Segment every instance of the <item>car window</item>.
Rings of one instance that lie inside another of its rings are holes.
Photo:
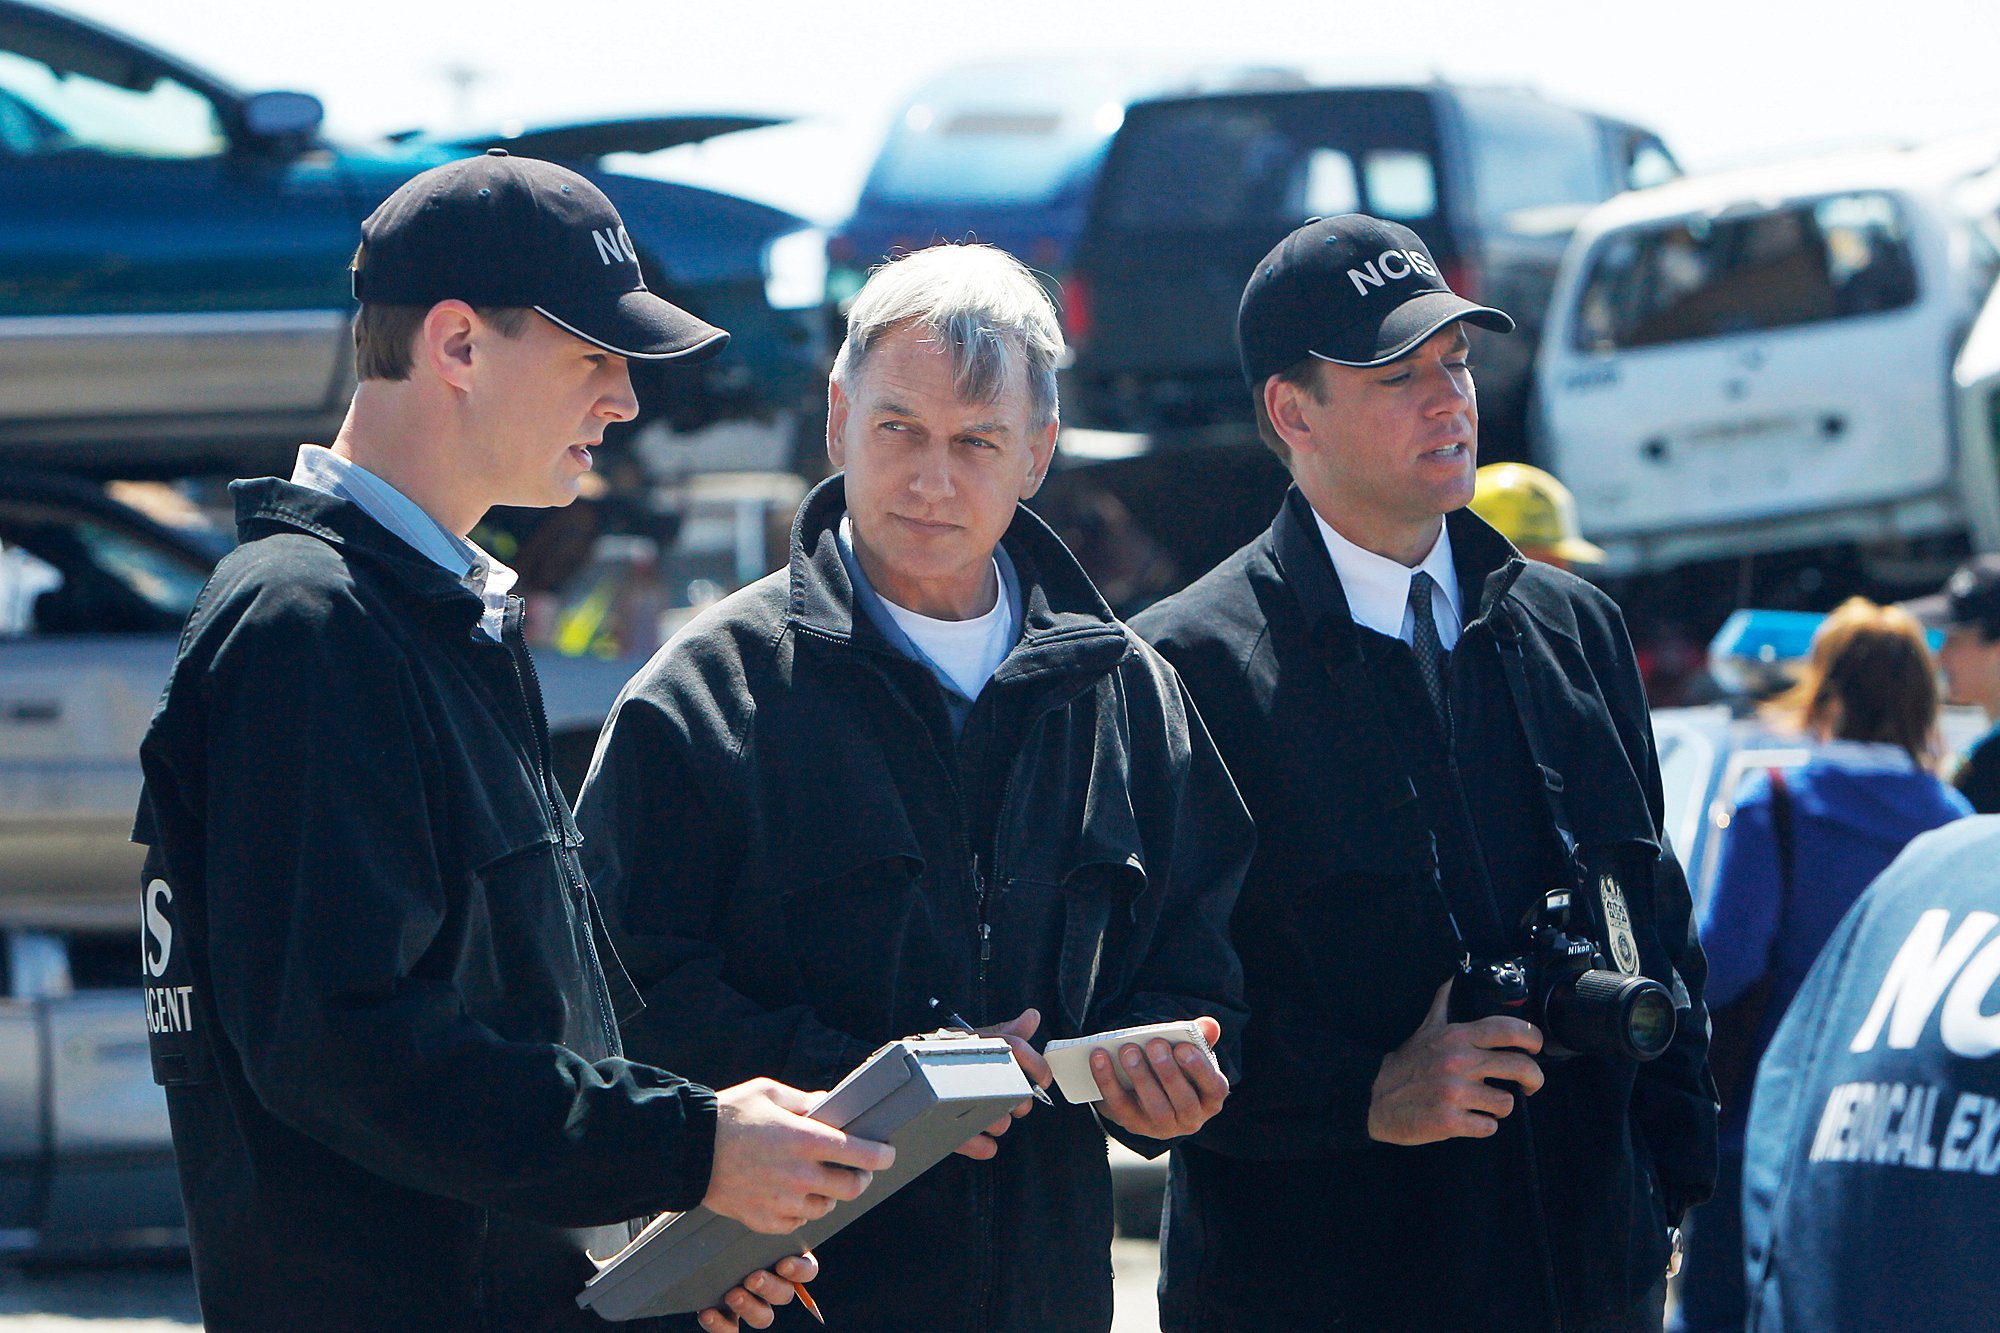
[[[1312,151],[1306,160],[1303,209],[1308,216],[1334,216],[1354,212],[1360,207],[1361,194],[1352,156],[1337,149],[1321,148]]]
[[[1646,189],[1677,178],[1682,174],[1680,167],[1659,141],[1646,138],[1632,151],[1625,173],[1624,187],[1633,190]]]
[[[1460,94],[1466,110],[1477,216],[1490,226],[1511,230],[1514,215],[1555,205],[1596,203],[1614,192],[1598,123],[1585,114],[1527,96],[1469,90]]]
[[[1919,288],[1903,209],[1890,195],[1869,192],[1840,195],[1746,214],[1690,218],[1622,230],[1602,238],[1591,255],[1577,313],[1574,337],[1578,350],[1600,351],[1775,329],[1888,312],[1911,305]]]
[[[0,502],[0,635],[170,633],[180,629],[209,573],[204,561],[103,520],[52,503]]]
[[[22,547],[0,540],[0,636],[14,637],[28,633],[34,627],[34,610],[38,597],[61,587],[63,578],[59,570]]]
[[[1100,116],[1069,114],[1062,108],[981,107],[935,108],[920,103],[911,107],[891,132],[864,191],[871,202],[926,203],[935,201],[1029,204],[1050,201],[1093,172],[1115,121],[1106,128]]]
[[[1374,150],[1365,155],[1365,173],[1370,211],[1378,216],[1405,221],[1428,218],[1438,210],[1435,172],[1430,157],[1423,153],[1404,150]]]
[[[1360,210],[1415,223],[1440,212],[1432,113],[1424,93],[1376,93],[1361,95],[1210,99],[1147,104],[1135,109],[1120,132],[1115,166],[1102,188],[1099,203],[1102,218],[1114,230],[1144,232],[1282,232],[1310,217]]]
[[[172,78],[149,71],[134,72],[128,80],[117,83],[84,71],[63,69],[13,50],[0,49],[0,157],[44,156],[62,153],[90,153],[144,159],[194,159],[221,155],[227,144],[214,104],[205,95]]]

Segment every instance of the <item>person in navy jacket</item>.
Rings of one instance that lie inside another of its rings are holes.
[[[1803,768],[1752,772],[1739,793],[1714,888],[1697,913],[1709,969],[1708,992],[1717,1035],[1715,1068],[1723,1102],[1718,1183],[1714,1198],[1693,1213],[1677,1328],[1686,1333],[1740,1331],[1744,1319],[1739,1199],[1749,1074],[1828,937],[1871,880],[1917,835],[1972,812],[1965,799],[1930,772],[1939,704],[1934,666],[1920,625],[1904,611],[1853,597],[1834,612],[1815,635],[1805,675],[1771,707],[1777,718],[1811,737],[1810,757]],[[1733,1087],[1731,1051],[1743,1076]]]
[[[1980,815],[1918,837],[1863,896],[1832,937],[1781,1023],[1761,1064],[1749,1121],[1743,1176],[1750,1333],[1991,1329],[2000,1310],[2000,1266],[1993,1263],[1993,1227],[2000,1210],[2000,1031],[1993,993],[2000,967],[2000,818]]]

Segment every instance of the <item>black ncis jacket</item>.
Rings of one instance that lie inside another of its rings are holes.
[[[1144,1022],[1214,1014],[1230,1042],[1242,1024],[1241,980],[1227,925],[1253,837],[1239,797],[1171,669],[1113,617],[1060,541],[1025,508],[1004,537],[1025,598],[1023,632],[954,738],[936,678],[892,647],[854,601],[835,542],[845,494],[838,476],[809,495],[794,526],[789,567],[730,597],[682,631],[630,685],[611,716],[579,807],[588,867],[648,1008],[625,1030],[632,1051],[720,1086],[762,1074],[806,1089],[830,1087],[884,1041],[946,1025],[930,998],[981,1026],[1039,1008],[1037,1043]],[[859,1329],[1039,1333],[1107,1329],[1112,1316],[1111,1197],[1104,1136],[1091,1110],[1057,1100],[1014,1123],[990,1163],[952,1156],[822,1246],[815,1294],[834,1322]]]
[[[504,647],[477,632],[481,600],[347,501],[268,479],[235,485],[241,545],[221,562],[198,602],[141,755],[146,780],[134,838],[149,845],[142,931],[155,1075],[166,1089],[205,1327],[213,1332],[281,1329],[442,1333],[600,1328],[573,1300],[592,1270],[583,1246],[605,1253],[628,1233],[571,1231],[695,1204],[706,1191],[716,1113],[710,1091],[621,1058],[591,900],[576,860],[577,833],[552,778],[538,685],[511,606]]]
[[[1252,811],[1259,843],[1233,922],[1250,1004],[1239,1086],[1219,1116],[1174,1155],[1164,1253],[1162,1317],[1167,1329],[1576,1330],[1629,1314],[1663,1278],[1669,1221],[1709,1193],[1714,1167],[1715,1105],[1705,1063],[1704,970],[1683,875],[1661,838],[1661,791],[1646,702],[1620,615],[1608,599],[1574,576],[1525,560],[1468,510],[1447,518],[1468,623],[1448,662],[1455,739],[1447,745],[1406,644],[1355,624],[1307,502],[1294,488],[1267,533],[1134,624],[1181,671]],[[1372,1142],[1366,1130],[1370,1091],[1383,1057],[1415,1032],[1462,947],[1484,956],[1517,952],[1520,919],[1552,889],[1609,875],[1623,889],[1643,972],[1676,990],[1681,1027],[1670,1051],[1649,1065],[1580,1058],[1547,1066],[1548,1084],[1486,1138],[1407,1148]],[[1580,848],[1576,870],[1556,828],[1558,816]],[[1309,1273],[1309,1289],[1273,1277]]]

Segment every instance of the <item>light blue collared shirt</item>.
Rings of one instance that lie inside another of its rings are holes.
[[[324,447],[306,443],[300,447],[291,483],[350,501],[416,551],[461,580],[469,590],[481,597],[484,607],[479,628],[495,642],[501,642],[507,599],[518,579],[518,574],[466,539],[451,532],[408,497],[372,472]]]

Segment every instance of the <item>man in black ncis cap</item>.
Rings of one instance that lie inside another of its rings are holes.
[[[141,925],[155,1076],[166,1088],[203,1316],[208,1330],[591,1330],[601,1322],[574,1302],[593,1265],[628,1240],[627,1220],[703,1203],[760,1231],[784,1234],[862,1191],[893,1150],[807,1119],[808,1094],[762,1079],[718,1092],[622,1058],[614,1012],[630,994],[576,856],[580,838],[551,769],[549,735],[510,572],[466,538],[489,505],[565,505],[606,426],[635,414],[627,360],[702,357],[727,336],[647,291],[616,211],[593,185],[565,168],[497,153],[436,168],[405,184],[367,220],[355,266],[358,389],[333,447],[303,445],[293,477],[235,484],[240,545],[219,564],[191,617],[168,688],[141,749],[145,783],[134,838],[147,845]],[[817,1266],[796,1256],[750,1276],[700,1319],[704,1329],[766,1324]]]
[[[1659,1333],[1672,1225],[1712,1188],[1715,1126],[1699,953],[1686,883],[1662,832],[1662,795],[1645,696],[1618,608],[1587,582],[1521,555],[1473,513],[1479,414],[1464,325],[1508,332],[1509,316],[1452,292],[1420,238],[1394,222],[1355,215],[1309,221],[1279,243],[1251,273],[1238,311],[1238,343],[1260,433],[1295,480],[1269,530],[1192,585],[1131,622],[1180,670],[1254,817],[1259,843],[1232,925],[1250,1004],[1240,1082],[1226,1106],[1172,1161],[1163,1259],[1162,1327],[1172,1332],[1304,1327]],[[1451,984],[1464,962],[1527,952],[1523,926],[1558,889],[1571,893],[1570,930],[1593,941],[1608,967],[1660,981],[1676,999],[1678,1033],[1652,1061],[1593,1054],[1557,1060],[1536,1021],[1452,1010]],[[1285,1271],[1314,1275],[1307,1293],[1269,1278]]]

